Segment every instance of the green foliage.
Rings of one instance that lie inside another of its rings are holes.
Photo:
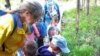
[[[86,44],[79,46],[75,46],[74,50],[73,50],[69,56],[88,56],[86,55],[91,56],[94,55],[90,53],[93,53],[93,47]]]
[[[77,9],[72,9],[72,10],[68,12],[66,11],[64,11],[63,15],[65,18],[69,18],[70,16],[71,19],[75,18],[76,10]]]
[[[95,55],[95,51],[99,48],[100,48],[100,43],[99,45],[100,41],[100,7],[95,7],[97,8],[93,7],[90,7],[90,14],[87,16],[85,12],[86,11],[81,10],[80,12],[79,23],[79,30],[78,35],[76,35],[75,26],[76,11],[76,9],[74,9],[68,12],[66,10],[63,15],[65,15],[63,17],[64,19],[62,20],[66,20],[69,22],[66,23],[61,24],[65,26],[62,26],[62,36],[63,34],[65,38],[66,37],[68,44],[69,49],[70,47],[71,52],[68,54],[64,54],[64,56],[94,56]]]
[[[100,48],[100,37],[96,37],[95,39],[94,37],[93,45],[98,48]]]

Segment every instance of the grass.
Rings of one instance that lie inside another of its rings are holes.
[[[75,25],[76,10],[77,9],[73,9],[70,11],[69,12],[65,11],[63,15],[64,17],[63,16],[64,19],[62,20],[67,20],[71,21],[63,24],[61,25],[63,25],[62,28],[62,36],[63,34],[66,39],[67,39],[68,45],[71,51],[69,54],[64,54],[64,56],[93,56],[97,53],[95,52],[100,46],[99,42],[100,43],[99,39],[100,41],[100,31],[99,33],[100,29],[99,31],[100,27],[100,18],[99,20],[100,16],[100,7],[90,7],[90,14],[87,16],[85,12],[86,11],[81,10],[80,13],[79,24],[79,28],[78,37],[76,36]]]

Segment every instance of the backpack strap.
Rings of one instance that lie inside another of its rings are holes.
[[[16,14],[12,14],[14,23],[14,27],[12,32],[11,35],[12,35],[17,26],[17,23],[16,18],[17,20]],[[2,51],[4,52],[6,47],[4,42],[2,45]]]
[[[14,27],[12,32],[11,35],[12,35],[17,26],[17,19],[16,21],[17,17],[16,18],[17,15],[16,14],[12,14],[14,23]]]
[[[59,21],[61,16],[60,15],[60,9],[58,4],[56,2],[55,4],[56,9],[58,16],[58,21]]]
[[[0,16],[2,16],[6,14],[8,12],[3,11],[5,10],[0,10]]]

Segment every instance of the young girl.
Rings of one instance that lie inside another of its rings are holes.
[[[59,35],[60,33],[59,29],[56,27],[51,27],[48,29],[48,33],[47,37],[44,38],[44,45],[48,45],[50,41],[51,41],[53,36],[55,35]]]
[[[50,39],[50,42],[52,40],[52,36],[57,35],[59,35],[60,32],[58,28],[56,27],[50,27],[48,31],[48,35]]]

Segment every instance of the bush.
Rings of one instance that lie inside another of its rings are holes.
[[[69,22],[62,24],[62,32],[61,32],[67,40],[68,42],[68,46],[71,51],[69,54],[64,54],[64,56],[94,56],[95,55],[95,51],[99,48],[100,48],[100,44],[99,46],[100,40],[99,42],[100,38],[100,31],[99,33],[100,27],[100,13],[99,15],[100,11],[100,7],[96,7],[94,10],[94,7],[90,7],[90,14],[87,16],[84,12],[86,11],[80,11],[79,25],[79,29],[78,36],[76,34],[75,27],[75,23],[76,9],[74,9],[68,12],[66,10],[63,15],[64,15],[63,18],[63,20],[67,20]]]

